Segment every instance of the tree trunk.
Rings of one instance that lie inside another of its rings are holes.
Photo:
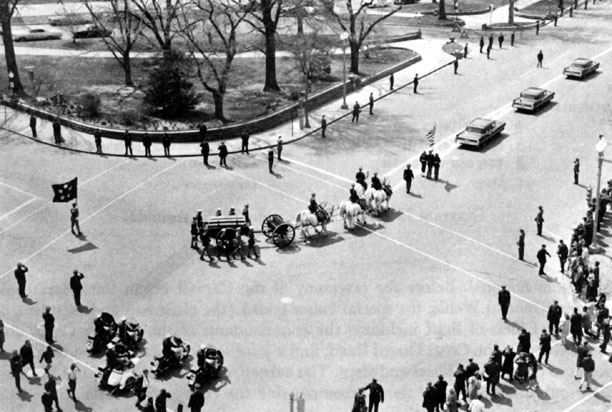
[[[438,19],[441,20],[446,20],[445,1],[446,0],[439,0]]]
[[[297,11],[296,13],[297,23],[297,32],[298,34],[302,34],[304,33],[303,26],[303,14],[301,6]]]
[[[224,95],[218,91],[212,91],[215,109],[214,116],[217,119],[225,123],[227,120],[224,116]]]
[[[508,20],[508,24],[514,24],[514,4],[515,0],[509,0]]]
[[[268,92],[279,92],[280,88],[278,85],[276,75],[276,61],[275,57],[276,49],[276,44],[275,31],[269,31],[266,27],[266,47],[265,70],[265,83],[263,91]]]
[[[23,86],[20,79],[17,62],[14,50],[11,23],[11,17],[9,11],[9,0],[0,0],[0,15],[2,31],[2,35],[5,51],[5,57],[7,69],[7,74],[11,72],[13,73],[13,77],[12,81],[13,85],[12,91],[16,94],[23,94]]]
[[[354,38],[352,35],[349,41],[350,49],[350,56],[351,62],[349,71],[354,74],[359,74],[359,48],[360,46],[358,42],[353,40]]]
[[[124,75],[125,85],[128,86],[132,87],[134,85],[133,82],[132,75],[131,62],[131,58],[129,52],[123,55],[123,63]]]

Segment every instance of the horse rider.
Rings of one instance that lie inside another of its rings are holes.
[[[373,176],[371,179],[371,185],[374,190],[382,190],[382,185],[380,180],[377,175],[377,173],[376,171],[373,175]]]
[[[352,185],[351,183],[351,187],[349,190],[349,200],[353,203],[357,203],[359,200],[359,198],[355,189],[355,183],[353,183]]]
[[[318,204],[315,197],[316,197],[316,194],[312,192],[309,204],[308,209],[311,213],[316,214],[316,213],[318,209]]]
[[[215,216],[220,217],[218,216],[222,216],[222,213],[221,208],[217,208]]]
[[[233,216],[236,215],[235,208],[233,207],[231,207],[228,214],[229,216]]]
[[[363,173],[362,168],[363,167],[359,167],[359,171],[356,174],[355,179],[356,177],[356,182],[362,185],[365,192],[366,189],[367,191],[366,175]]]

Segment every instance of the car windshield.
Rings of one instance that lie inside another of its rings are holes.
[[[523,92],[522,94],[521,92],[521,97],[527,98],[530,99],[534,99],[534,100],[539,98],[542,97],[543,93],[537,92]]]
[[[572,66],[580,68],[584,68],[588,66],[588,62],[576,62],[572,64]]]
[[[466,129],[467,132],[472,133],[479,134],[483,134],[484,132],[485,131],[481,128],[473,126],[468,126]]]

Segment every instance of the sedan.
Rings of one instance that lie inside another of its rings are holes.
[[[17,30],[12,33],[14,41],[26,41],[49,40],[62,39],[62,33],[41,28],[36,29],[22,30]]]
[[[88,38],[107,37],[112,37],[112,32],[108,30],[95,26],[90,26],[73,32],[73,38]]]
[[[599,68],[600,63],[589,59],[583,58],[578,58],[573,61],[571,65],[563,70],[564,75],[569,78],[569,77],[581,79],[594,72]]]

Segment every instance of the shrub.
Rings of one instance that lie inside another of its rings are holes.
[[[80,109],[80,115],[83,117],[93,118],[99,116],[101,107],[101,101],[100,96],[88,93],[82,96],[79,101]]]

